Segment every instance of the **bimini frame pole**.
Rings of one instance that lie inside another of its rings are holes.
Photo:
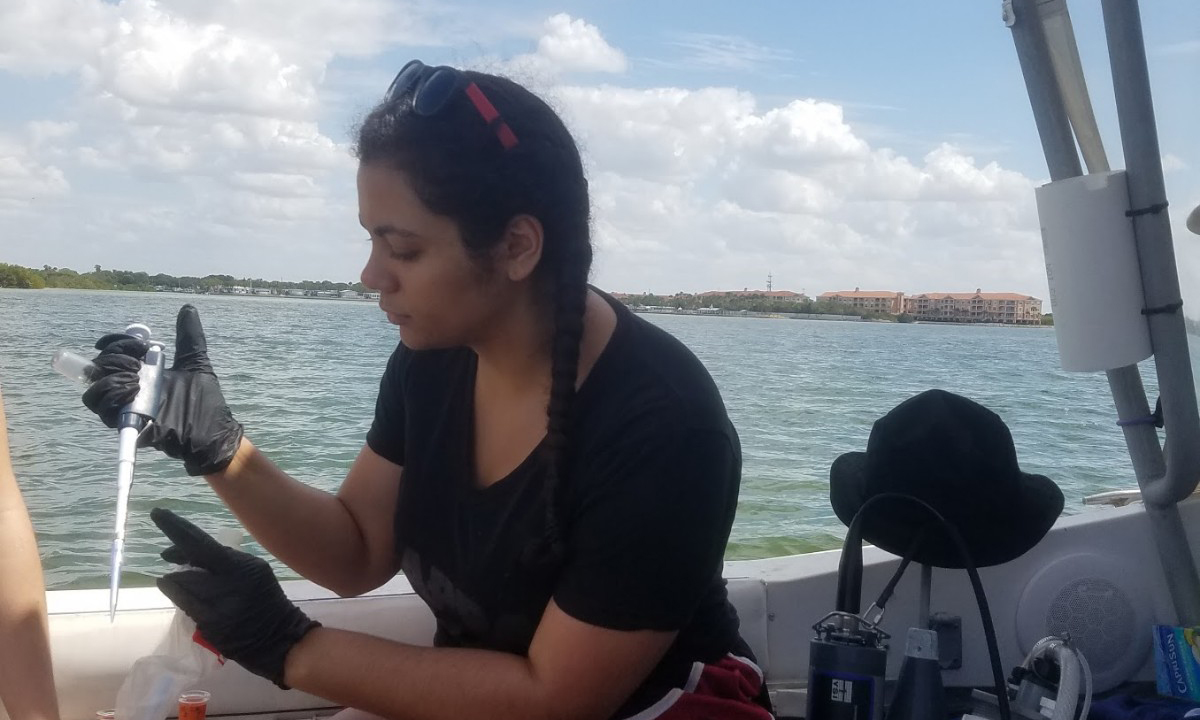
[[[1004,0],[1004,19],[1010,27],[1052,181],[1079,176],[1083,172],[1066,108],[1053,68],[1049,49],[1034,0]],[[1153,488],[1168,472],[1155,425],[1140,421],[1152,415],[1137,365],[1108,371],[1107,376],[1136,477],[1141,489]],[[1170,502],[1152,502],[1147,498],[1146,508],[1179,621],[1188,624],[1200,623],[1200,580],[1175,503],[1176,499],[1164,494],[1154,498]],[[1179,358],[1164,358],[1166,347],[1161,347],[1151,334],[1157,363],[1175,363]],[[1176,298],[1179,292],[1172,251],[1168,243],[1165,252],[1170,255],[1171,280]],[[1148,270],[1143,260],[1142,273],[1149,294],[1150,283],[1158,282],[1158,276],[1147,279]],[[1121,0],[1111,3],[1106,2],[1106,21],[1108,17],[1107,4],[1123,4],[1136,5],[1132,0]],[[1189,364],[1186,341],[1181,334],[1184,343],[1182,363]],[[1189,385],[1193,414],[1195,410],[1194,388]],[[1134,27],[1140,45],[1140,24]],[[1159,159],[1156,151],[1152,161],[1158,166]],[[1161,192],[1161,166],[1157,181]],[[1130,156],[1130,147],[1125,147],[1126,158]],[[1151,109],[1148,121],[1154,121]],[[1182,331],[1182,315],[1178,319]],[[1180,437],[1179,443],[1189,442]]]
[[[1166,210],[1167,203],[1138,2],[1134,0],[1103,0],[1102,5],[1127,178],[1135,240],[1144,287],[1145,305],[1158,378],[1166,436],[1164,472],[1139,480],[1144,501],[1156,524],[1170,525],[1171,544],[1158,546],[1169,578],[1182,625],[1200,624],[1200,581],[1175,504],[1192,495],[1200,478],[1200,421],[1169,219]]]

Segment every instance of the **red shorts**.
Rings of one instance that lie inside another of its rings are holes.
[[[756,701],[763,691],[764,678],[761,669],[749,659],[730,654],[716,663],[706,664],[696,662],[684,688],[672,690],[656,703],[626,720],[773,720],[771,713]]]

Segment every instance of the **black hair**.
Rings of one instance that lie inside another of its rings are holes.
[[[556,506],[558,486],[567,472],[571,419],[592,253],[588,188],[579,151],[561,118],[537,95],[508,78],[464,70],[465,79],[476,84],[514,133],[518,144],[506,149],[497,134],[495,123],[488,124],[464,91],[457,91],[440,111],[429,117],[413,112],[411,92],[376,106],[358,128],[356,154],[361,164],[385,164],[406,174],[420,200],[434,212],[456,221],[468,250],[482,263],[500,240],[511,218],[524,213],[540,220],[544,235],[542,256],[533,276],[534,284],[553,316],[551,390],[547,413],[547,437],[542,447],[548,454],[549,473],[544,487],[546,506],[544,536],[525,553],[528,562],[554,561],[564,553]]]

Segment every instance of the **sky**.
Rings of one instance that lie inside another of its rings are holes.
[[[271,280],[356,281],[369,249],[357,218],[352,131],[408,58],[504,73],[546,97],[565,119],[582,148],[592,191],[596,284],[609,291],[666,293],[765,288],[809,293],[851,289],[1019,292],[1049,298],[1033,189],[1049,179],[1012,42],[997,1],[927,0],[919,3],[675,0],[536,0],[436,2],[425,0],[0,0],[0,228],[0,262],[90,270],[94,266],[179,275],[223,274]],[[1200,308],[1200,238],[1184,231],[1184,217],[1200,200],[1200,1],[1154,0],[1141,7],[1181,282],[1187,307]],[[1099,2],[1077,2],[1072,15],[1092,99],[1113,168],[1123,166]]]

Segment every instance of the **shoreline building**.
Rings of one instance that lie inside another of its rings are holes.
[[[1042,301],[1036,297],[1015,293],[985,293],[978,289],[973,293],[927,293],[906,298],[906,312],[918,320],[960,322],[1040,325],[1042,320]]]
[[[1019,324],[1040,325],[1042,320],[1042,300],[1031,296],[1015,293],[985,293],[979,288],[973,293],[951,293],[937,292],[906,296],[902,292],[886,291],[863,291],[857,288],[852,291],[834,291],[821,294],[817,300],[848,305],[858,310],[898,315],[907,314],[916,320],[941,322]]]
[[[898,315],[905,313],[905,298],[903,292],[885,291],[863,291],[856,287],[853,291],[836,291],[823,293],[818,297],[818,301],[831,302],[850,306],[858,310]]]

